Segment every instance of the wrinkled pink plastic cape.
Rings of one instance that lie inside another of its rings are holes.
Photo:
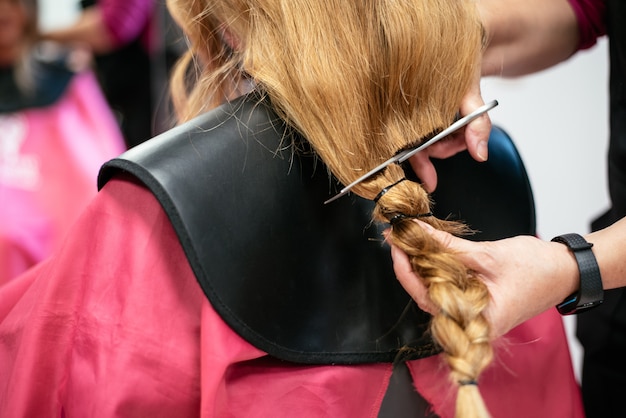
[[[123,152],[124,142],[112,113],[108,107],[93,73],[86,72],[74,76],[63,96],[54,105],[11,113],[0,114],[0,285],[47,257],[58,247],[63,236],[88,203],[97,193],[96,180],[99,167],[107,160]]]
[[[391,364],[348,366],[305,366],[274,360],[239,337],[218,316],[199,287],[168,219],[150,192],[129,180],[115,179],[109,182],[75,225],[68,240],[57,255],[0,289],[0,417],[177,417],[243,417],[333,417],[376,417],[391,374]],[[581,399],[574,378],[560,316],[554,312],[549,312],[513,330],[498,351],[494,364],[482,377],[479,386],[494,417],[582,417]],[[453,417],[455,395],[448,383],[447,370],[438,356],[408,363],[417,388],[442,418]]]

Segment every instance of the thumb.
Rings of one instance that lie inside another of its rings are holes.
[[[413,272],[408,256],[401,249],[394,245],[391,245],[391,253],[393,261],[393,268],[397,279],[406,291],[415,301],[422,310],[435,315],[438,309],[433,303],[428,294],[428,291],[420,277]]]
[[[415,220],[423,230],[445,247],[451,250],[456,251],[462,251],[466,249],[468,241],[464,240],[444,231],[436,229],[427,223],[420,220]]]
[[[461,238],[444,231],[438,230],[423,221],[415,220],[428,234],[442,245],[456,254],[459,258],[468,268],[477,269],[480,265],[480,256],[486,254],[485,250],[488,243],[482,242],[476,242]]]

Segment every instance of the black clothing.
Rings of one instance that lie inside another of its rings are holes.
[[[600,418],[623,417],[624,394],[626,394],[626,291],[622,288],[605,291],[605,300],[602,305],[578,316],[577,335],[584,349],[582,380],[582,388],[585,411],[588,418]],[[626,24],[626,3],[622,0],[607,0],[607,28],[610,50],[610,138],[608,158],[608,175],[609,191],[612,207],[603,215],[592,223],[592,229],[597,230],[610,225],[626,215]]]

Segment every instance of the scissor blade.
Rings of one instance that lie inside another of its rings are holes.
[[[425,149],[459,129],[493,108],[498,105],[497,100],[493,100],[453,123],[448,127],[432,138],[414,148],[405,150],[397,154],[360,177],[342,189],[338,194],[324,202],[325,205],[341,197],[346,194],[355,186],[375,174],[384,169],[392,163],[402,163],[417,153]]]
[[[456,131],[462,127],[468,124],[478,117],[492,109],[498,105],[498,101],[494,100],[477,109],[473,112],[458,120],[429,140],[414,148],[397,155],[401,157],[397,161],[398,163],[402,163],[417,153],[427,148]]]

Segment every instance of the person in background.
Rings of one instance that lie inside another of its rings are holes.
[[[0,5],[0,262],[0,286],[49,256],[53,251],[58,249],[66,232],[96,193],[95,181],[99,166],[125,149],[123,139],[93,74],[87,67],[88,62],[73,51],[59,45],[38,42],[37,9],[35,0],[1,0]]]
[[[475,106],[461,106],[478,74],[484,32],[473,0],[368,1],[254,0],[171,0],[169,6],[189,38],[191,49],[173,76],[173,97],[181,125],[132,149],[104,165],[99,176],[100,192],[76,223],[60,252],[0,290],[0,414],[10,416],[72,416],[293,417],[453,417],[520,416],[583,416],[560,316],[548,313],[511,331],[506,346],[491,345],[486,317],[487,287],[462,265],[454,253],[441,246],[412,221],[416,217],[443,231],[460,231],[463,225],[434,217],[426,185],[405,178],[405,168],[395,164],[355,186],[353,194],[324,205],[340,184],[348,184],[403,149],[418,145],[451,124],[457,116],[475,110]],[[439,313],[433,317],[418,309],[394,278],[388,246],[383,245],[379,227],[394,224],[389,240],[413,251],[413,264],[434,283],[431,294],[438,296]],[[467,131],[476,133],[488,123],[485,118]]]
[[[110,105],[116,114],[129,149],[171,126],[172,118],[164,113],[160,107],[167,103],[167,80],[172,63],[180,52],[174,50],[173,45],[165,42],[165,34],[176,29],[164,15],[164,6],[153,0],[81,0],[82,12],[76,22],[70,26],[49,31],[44,34],[44,38],[67,44],[79,44],[88,48],[95,56],[95,69],[102,88]],[[159,120],[155,116],[159,111]],[[164,115],[166,120],[162,121]]]
[[[623,23],[626,18],[626,7],[622,1],[602,0],[552,0],[519,2],[483,1],[479,3],[489,41],[483,55],[482,68],[483,75],[518,76],[547,68],[568,58],[577,51],[593,46],[598,38],[608,33],[610,49],[610,137],[608,156],[608,178],[611,207],[591,224],[592,234],[556,237],[556,243],[546,243],[532,237],[522,237],[500,242],[475,244],[458,240],[444,234],[432,233],[455,251],[459,251],[468,266],[481,273],[492,294],[492,302],[488,311],[498,335],[520,322],[555,305],[564,313],[577,313],[577,336],[583,346],[582,391],[587,417],[623,417],[623,394],[626,390],[626,365],[621,357],[626,348],[626,291],[623,287],[626,269],[623,252],[626,204],[626,91],[623,87],[626,82],[626,30]],[[396,249],[393,253],[398,277],[423,308],[432,309],[417,276],[411,273],[401,252]],[[476,143],[468,140],[468,147],[476,150]]]

